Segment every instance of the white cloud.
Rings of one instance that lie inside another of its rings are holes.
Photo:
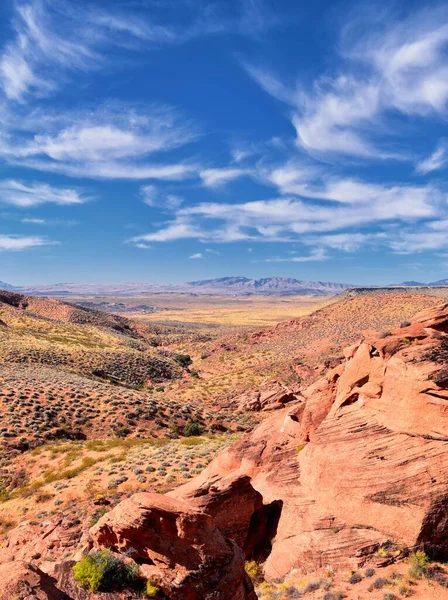
[[[443,10],[422,11],[401,22],[394,19],[392,15],[377,17],[373,9],[362,7],[362,16],[351,17],[341,44],[341,68],[331,75],[325,74],[308,89],[296,84],[288,85],[264,68],[244,65],[249,74],[265,91],[293,108],[292,122],[297,134],[297,143],[311,154],[324,158],[339,155],[385,159],[389,158],[410,160],[411,156],[407,149],[400,147],[397,153],[397,139],[390,140],[390,135],[397,132],[396,122],[388,118],[394,111],[405,117],[446,116],[448,97],[448,68],[446,64],[448,45],[448,28]]]
[[[51,203],[61,205],[70,205],[81,204],[89,200],[89,197],[83,195],[78,190],[69,188],[58,188],[45,184],[38,183],[28,184],[13,180],[0,181],[0,202],[23,208],[37,206],[46,203]]]
[[[39,111],[22,115],[20,111],[13,115],[7,114],[3,120],[3,133],[0,128],[0,154],[9,164],[78,177],[113,179],[148,179],[177,180],[190,177],[199,170],[197,166],[184,162],[168,164],[154,160],[149,161],[150,156],[169,151],[192,142],[200,135],[194,126],[184,119],[172,108],[159,106],[139,107],[117,103],[99,106],[94,110],[54,113],[43,113]]]
[[[439,218],[446,210],[446,196],[435,187],[397,185],[389,187],[357,181],[338,179],[330,179],[319,183],[298,184],[305,187],[304,192],[312,201],[306,201],[293,196],[234,204],[220,203],[205,203],[178,209],[173,220],[167,222],[157,231],[134,238],[133,242],[165,242],[180,239],[197,239],[202,241],[229,242],[252,240],[285,242],[306,240],[312,235],[336,232],[347,236],[323,238],[323,244],[341,249],[345,246],[357,247],[372,238],[360,236],[358,231],[350,240],[350,229],[356,227],[380,227],[387,223],[399,222],[407,224],[417,221]],[[297,185],[289,179],[288,185]]]
[[[396,236],[389,243],[390,247],[396,252],[402,254],[407,254],[431,251],[439,251],[448,250],[448,219],[444,219],[437,221],[431,221],[420,227],[418,231],[408,229],[400,230]]]
[[[22,251],[37,247],[55,243],[49,241],[44,238],[35,236],[28,236],[6,235],[0,235],[0,251]]]
[[[264,262],[272,263],[289,262],[300,262],[298,263],[307,262],[319,262],[328,259],[328,257],[324,249],[318,248],[311,252],[309,256],[298,256],[282,258],[282,257],[267,258]]]
[[[31,224],[44,225],[48,222],[44,219],[36,218],[25,218],[20,221],[24,224]]]
[[[251,174],[251,170],[246,169],[227,167],[229,168],[210,168],[201,170],[199,174],[205,186],[212,188],[222,186],[231,181],[244,176]]]
[[[24,102],[36,95],[46,95],[55,90],[69,72],[98,70],[104,65],[107,48],[117,46],[138,50],[142,46],[157,46],[171,44],[181,44],[202,36],[217,35],[230,32],[241,35],[257,34],[273,24],[276,18],[260,0],[244,0],[236,5],[240,8],[235,12],[224,10],[223,6],[211,2],[196,12],[189,7],[187,23],[178,20],[179,10],[174,11],[169,25],[154,22],[144,17],[128,12],[105,11],[98,6],[80,3],[74,4],[61,0],[24,0],[15,2],[13,23],[14,37],[4,48],[0,56],[0,85],[9,100]]]
[[[72,17],[71,12],[67,11],[62,20],[58,8],[64,12],[64,5],[59,4],[52,9],[49,2],[45,0],[29,0],[31,1],[16,4],[14,21],[15,39],[6,46],[0,58],[0,81],[5,94],[11,100],[22,100],[30,94],[44,94],[56,88],[56,78],[48,75],[57,68],[66,70],[95,68],[100,58],[93,49],[93,44],[83,37]]]
[[[196,253],[192,255],[188,258],[193,259],[200,259],[204,258],[204,255],[201,253]]]
[[[142,242],[138,243],[136,243],[135,246],[136,247],[140,249],[145,249],[145,250],[153,248],[152,247],[152,246]]]
[[[177,195],[171,194],[166,194],[159,188],[153,185],[145,185],[140,188],[140,193],[145,204],[152,207],[156,207],[171,210],[178,208],[183,202],[183,198]]]
[[[446,146],[440,145],[430,156],[420,162],[416,166],[416,172],[420,174],[424,175],[433,171],[440,169],[446,165],[448,160],[446,149]]]

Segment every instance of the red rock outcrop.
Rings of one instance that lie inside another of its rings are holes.
[[[257,427],[253,432],[221,455],[197,478],[170,494],[179,498],[191,499],[199,492],[202,505],[206,510],[209,500],[200,491],[219,487],[230,474],[250,476],[253,487],[262,495],[264,507],[281,506],[281,514],[272,516],[275,539],[271,539],[272,549],[265,563],[265,573],[268,578],[282,577],[292,568],[310,570],[327,565],[337,568],[362,565],[382,544],[391,542],[400,548],[425,547],[427,551],[446,555],[448,551],[448,369],[448,305],[420,313],[409,326],[380,337],[376,335],[346,350],[346,362],[332,370],[303,393],[305,401],[277,413]],[[224,514],[220,527],[226,528]],[[234,516],[228,512],[229,523]]]
[[[0,564],[0,600],[68,600],[68,597],[56,587],[56,581],[51,577],[42,572],[39,568],[19,560],[15,560],[17,561]]]
[[[140,566],[141,574],[153,581],[173,600],[255,600],[253,587],[244,570],[244,554],[234,541],[225,538],[215,524],[211,515],[179,500],[151,493],[137,493],[119,504],[93,527],[90,532],[95,547],[110,547],[122,552],[128,551]]]
[[[266,411],[282,409],[287,405],[298,400],[300,396],[297,389],[290,389],[279,382],[270,382],[259,390],[255,390],[244,394],[236,400],[239,411]]]

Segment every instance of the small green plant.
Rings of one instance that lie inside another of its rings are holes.
[[[184,435],[187,437],[196,436],[200,436],[202,432],[202,428],[201,427],[198,423],[191,421],[186,424],[186,425],[184,429]]]
[[[192,360],[190,356],[191,355],[181,354],[174,354],[173,358],[179,365],[185,368],[192,364]]]
[[[410,562],[409,575],[411,578],[415,578],[419,579],[423,577],[429,564],[429,559],[426,554],[422,551],[416,551],[410,558]]]
[[[137,566],[131,565],[113,555],[111,551],[107,550],[100,550],[86,556],[73,566],[74,579],[82,586],[92,592],[99,591],[113,591],[122,589],[126,587],[135,587],[138,582],[137,573]]]
[[[151,580],[147,580],[145,590],[145,595],[150,598],[155,598],[159,595],[160,591],[160,588],[155,585]]]
[[[106,507],[100,507],[91,515],[90,522],[90,528],[94,525],[100,520],[102,516],[108,512]]]

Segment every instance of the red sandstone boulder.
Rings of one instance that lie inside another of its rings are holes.
[[[298,390],[288,388],[278,382],[269,382],[269,384],[265,385],[259,390],[254,390],[253,392],[247,393],[237,399],[237,406],[240,411],[266,411],[283,409],[287,405],[300,399],[300,395]]]
[[[224,537],[214,523],[212,516],[177,499],[150,493],[138,493],[120,503],[89,531],[95,547],[110,547],[122,552],[130,552],[134,560],[141,565],[142,574],[155,582],[172,600],[254,600],[253,588],[244,571],[244,553],[233,541]]]
[[[67,596],[56,587],[56,581],[36,567],[18,560],[17,561],[0,564],[0,600],[68,600]]]

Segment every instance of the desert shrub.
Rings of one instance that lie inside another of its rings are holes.
[[[383,331],[380,335],[380,339],[383,339],[388,337],[391,336],[391,332],[389,331]]]
[[[436,565],[432,565],[425,569],[425,576],[430,579],[436,582],[443,587],[448,588],[448,577],[444,571],[440,567]]]
[[[186,424],[186,425],[184,429],[184,435],[187,437],[196,436],[200,436],[202,432],[202,428],[201,427],[198,423],[191,421]]]
[[[343,600],[344,596],[344,594],[340,592],[328,592],[324,594],[323,599],[324,600]]]
[[[400,328],[405,328],[411,325],[411,323],[409,321],[405,321],[400,324]]]
[[[160,591],[160,588],[159,588],[150,581],[152,580],[147,580],[145,590],[145,595],[150,598],[155,598],[159,595]]]
[[[362,576],[358,573],[353,573],[349,579],[349,583],[352,584],[356,584],[362,581]]]
[[[192,360],[190,356],[191,355],[181,354],[174,354],[173,358],[179,365],[185,368],[192,364]]]
[[[404,585],[399,588],[399,594],[404,597],[408,597],[412,596],[413,592],[409,586]]]
[[[245,566],[245,570],[247,574],[250,578],[254,584],[260,584],[263,580],[263,575],[262,570],[260,564],[254,560],[246,561]]]
[[[422,551],[417,551],[410,557],[410,561],[409,576],[413,578],[422,578],[425,574],[425,572],[429,564],[429,559],[426,554]]]
[[[108,512],[106,508],[104,507],[99,507],[91,516],[90,521],[89,523],[91,527],[97,523],[103,515],[107,513]]]
[[[398,600],[396,595],[393,594],[393,593],[387,592],[389,593],[385,593],[383,597],[383,600]]]
[[[375,570],[372,568],[367,568],[365,571],[365,577],[371,578],[369,577],[371,577],[375,574]]]
[[[382,589],[384,586],[388,584],[388,580],[385,578],[379,577],[381,578],[377,578],[369,587],[368,590],[370,591]]]
[[[113,591],[129,587],[133,587],[138,583],[137,574],[137,567],[126,563],[115,556],[108,550],[100,550],[86,556],[80,561],[74,565],[73,570],[75,579],[81,586],[86,587],[90,592],[101,591]]]

